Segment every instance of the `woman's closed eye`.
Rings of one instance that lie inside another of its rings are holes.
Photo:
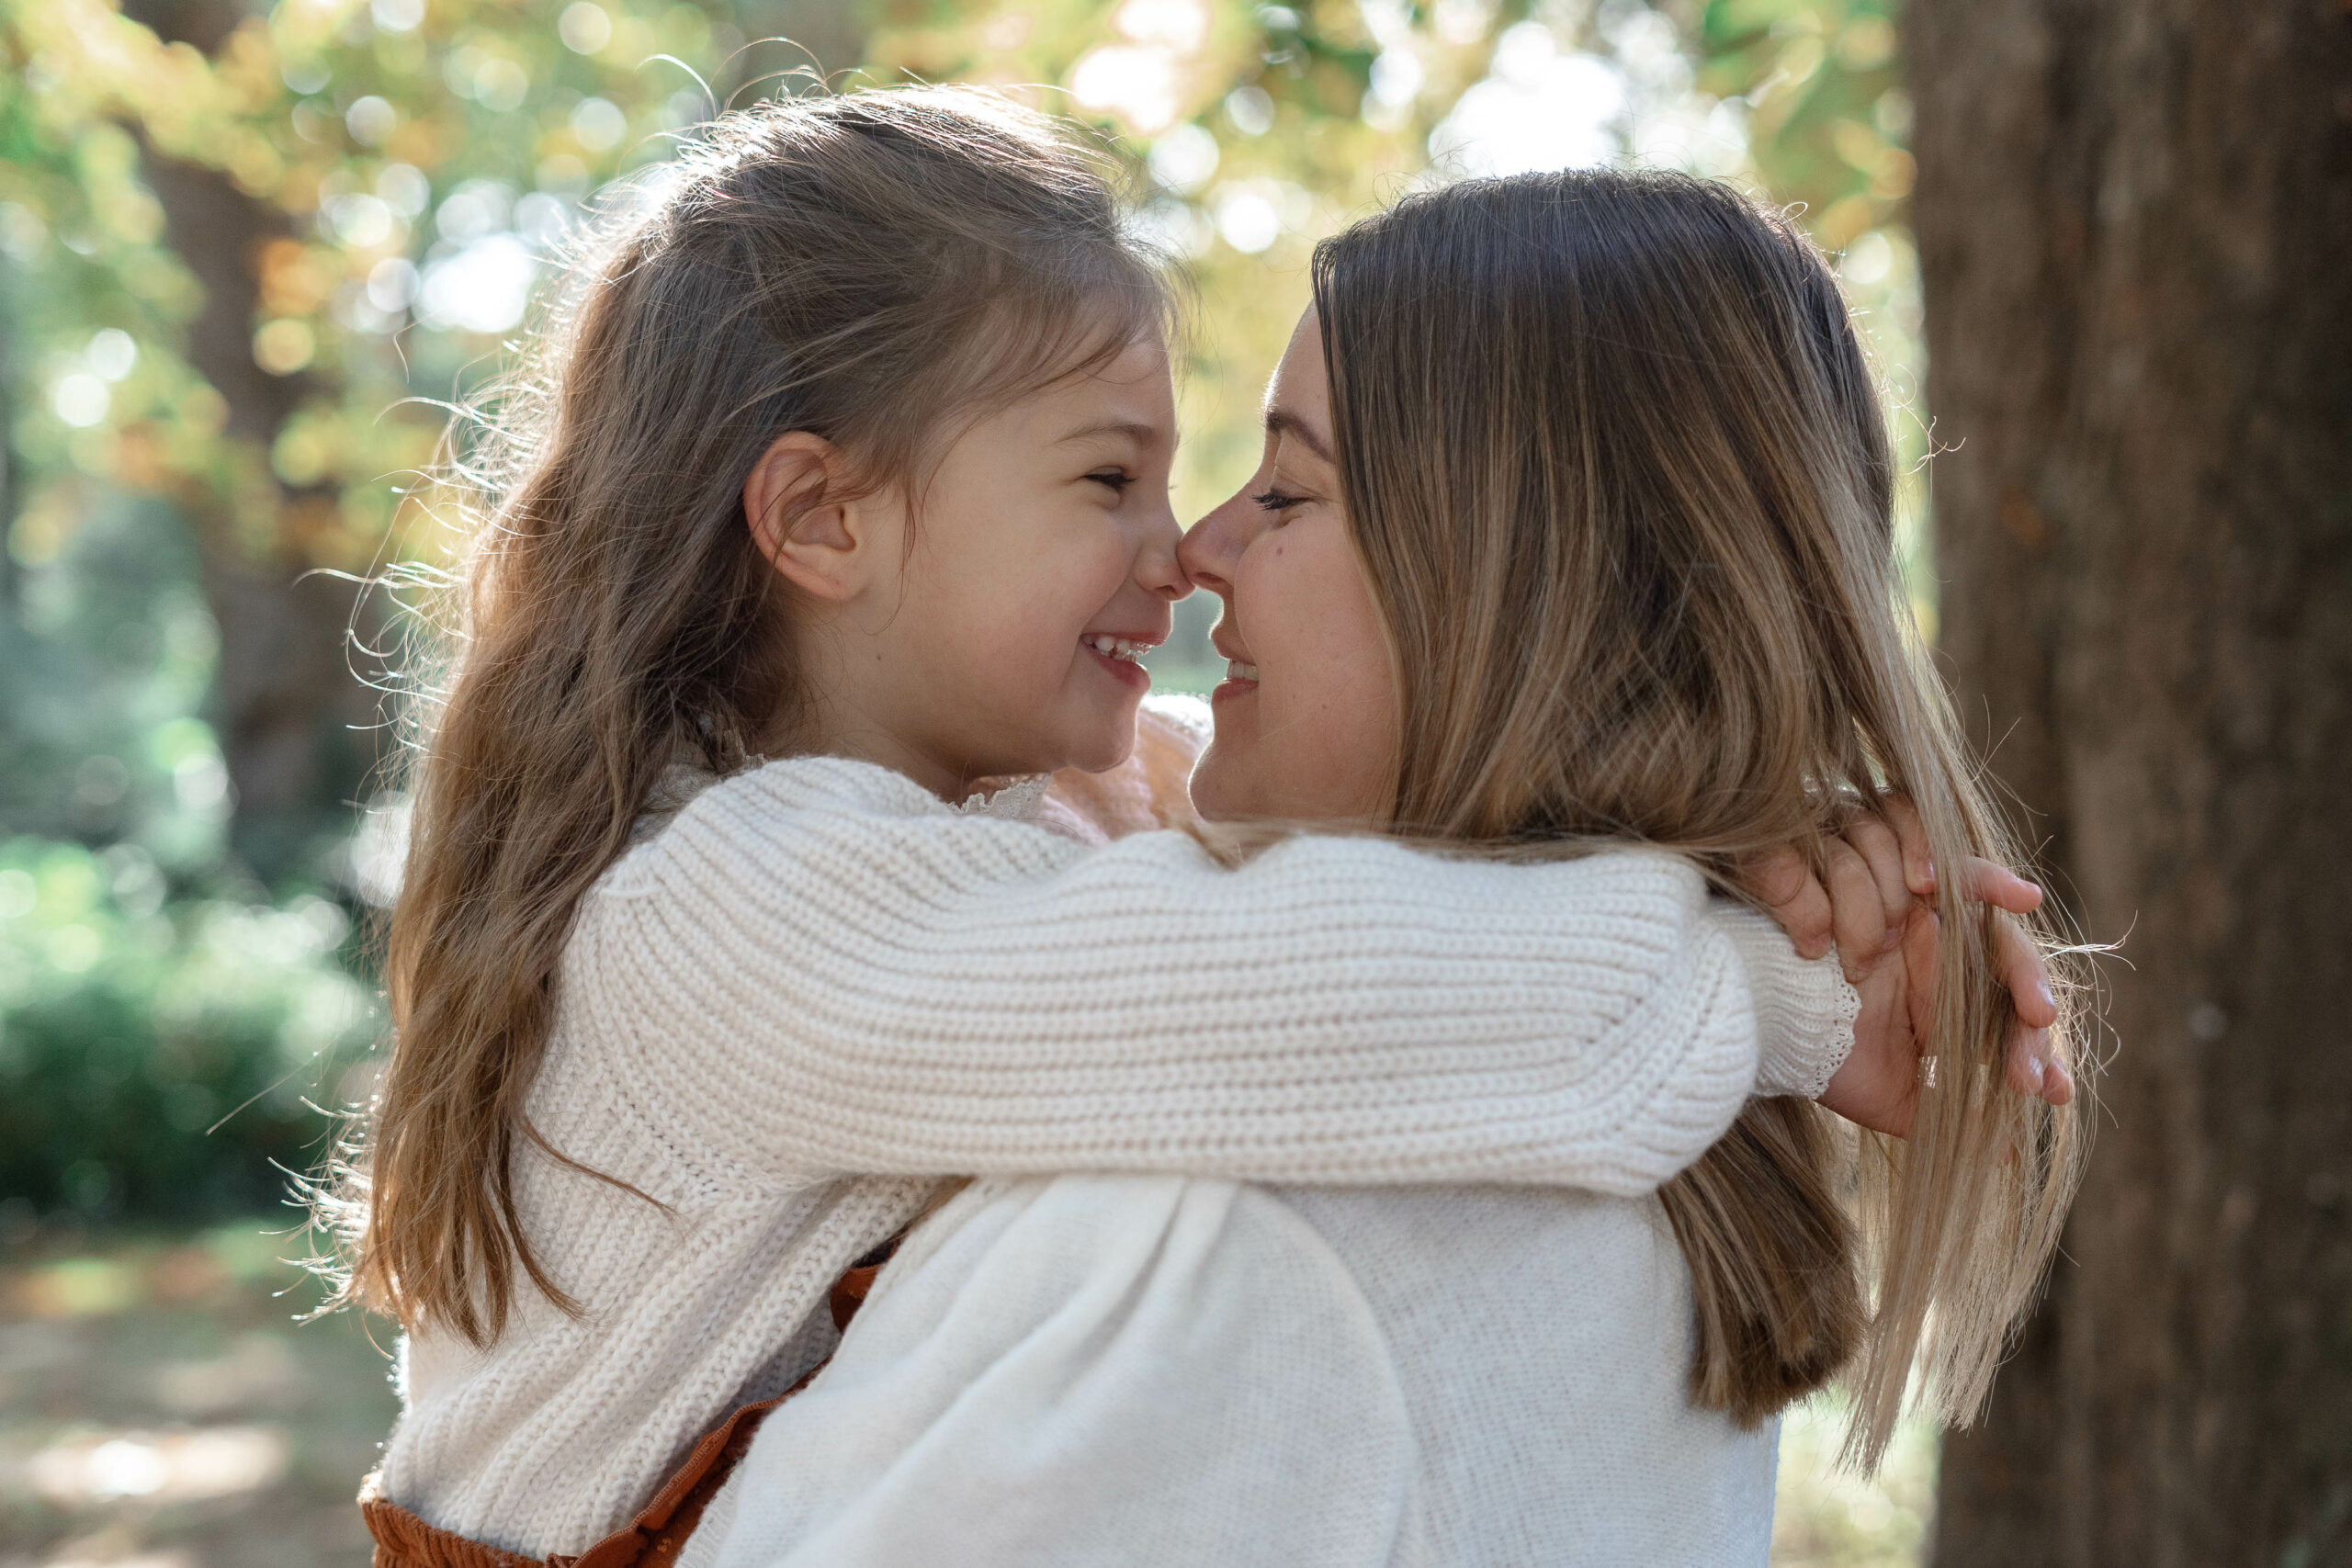
[[[1294,509],[1305,503],[1306,498],[1287,494],[1272,488],[1250,498],[1253,502],[1268,513],[1276,514]]]

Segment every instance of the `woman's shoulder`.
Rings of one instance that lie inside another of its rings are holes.
[[[1267,1311],[1279,1317],[1315,1300],[1349,1316],[1365,1299],[1350,1268],[1281,1192],[1253,1184],[1205,1178],[1161,1175],[1065,1174],[976,1181],[926,1219],[910,1235],[885,1280],[887,1288],[933,1291],[950,1283],[960,1293],[973,1279],[1017,1270],[1035,1300],[1059,1302],[1106,1285],[1115,1287],[1103,1300],[1124,1314],[1145,1313],[1154,1293],[1185,1300],[1189,1335],[1224,1325],[1238,1331]]]
[[[1080,1175],[976,1182],[919,1227],[880,1277],[825,1373],[768,1419],[737,1476],[726,1568],[821,1543],[860,1560],[1016,1563],[1134,1561],[1136,1541],[1154,1544],[1146,1561],[1387,1562],[1413,1511],[1418,1483],[1410,1417],[1379,1325],[1352,1277],[1286,1205],[1259,1188],[1204,1179]]]
[[[1181,1176],[1069,1174],[977,1181],[919,1227],[884,1281],[890,1314],[859,1325],[880,1354],[938,1349],[941,1336],[966,1337],[975,1355],[1025,1362],[1039,1354],[1040,1336],[1068,1359],[1059,1373],[1119,1392],[1123,1407],[1202,1427],[1170,1442],[1206,1441],[1241,1423],[1274,1431],[1311,1404],[1317,1427],[1347,1409],[1349,1424],[1402,1438],[1407,1420],[1388,1335],[1354,1269],[1280,1192],[1256,1184]],[[1216,1389],[1196,1386],[1213,1368]]]

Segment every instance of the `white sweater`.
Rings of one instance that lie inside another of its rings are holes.
[[[1166,1177],[1074,1176],[977,1183],[921,1227],[879,1280],[829,1368],[770,1417],[689,1543],[680,1568],[1763,1568],[1770,1552],[1776,1426],[1744,1431],[1688,1400],[1692,1322],[1688,1270],[1657,1201],[1525,1188],[1274,1189]]]
[[[1801,962],[1763,916],[1708,898],[1698,874],[1674,856],[1634,852],[1538,867],[1445,860],[1372,839],[1296,839],[1228,872],[1182,833],[1153,831],[1092,849],[1025,823],[956,813],[900,775],[850,761],[797,758],[709,787],[609,871],[582,902],[558,979],[556,1020],[528,1113],[557,1150],[646,1194],[644,1199],[524,1148],[515,1173],[525,1223],[545,1268],[585,1310],[571,1318],[526,1288],[506,1333],[485,1353],[431,1331],[407,1340],[401,1379],[406,1407],[384,1457],[382,1495],[448,1529],[525,1553],[577,1552],[628,1518],[698,1437],[738,1404],[780,1393],[833,1347],[822,1295],[844,1267],[917,1213],[943,1176],[1119,1171],[1332,1185],[1477,1180],[1558,1184],[1623,1196],[1642,1194],[1704,1152],[1751,1092],[1816,1094],[1849,1044],[1853,998],[1832,961]]]

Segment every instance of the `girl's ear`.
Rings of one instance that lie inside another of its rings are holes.
[[[842,456],[831,443],[808,432],[790,432],[779,436],[759,458],[745,483],[742,502],[752,540],[772,567],[795,587],[817,599],[838,602],[852,598],[862,589],[872,552],[844,502],[829,499],[841,480]]]

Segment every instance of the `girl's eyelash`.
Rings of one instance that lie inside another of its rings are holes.
[[[1106,485],[1115,492],[1122,492],[1136,481],[1134,477],[1121,470],[1111,469],[1095,471],[1085,476],[1090,480]]]
[[[1254,503],[1269,513],[1276,513],[1291,509],[1303,503],[1302,498],[1270,490],[1250,498]]]

